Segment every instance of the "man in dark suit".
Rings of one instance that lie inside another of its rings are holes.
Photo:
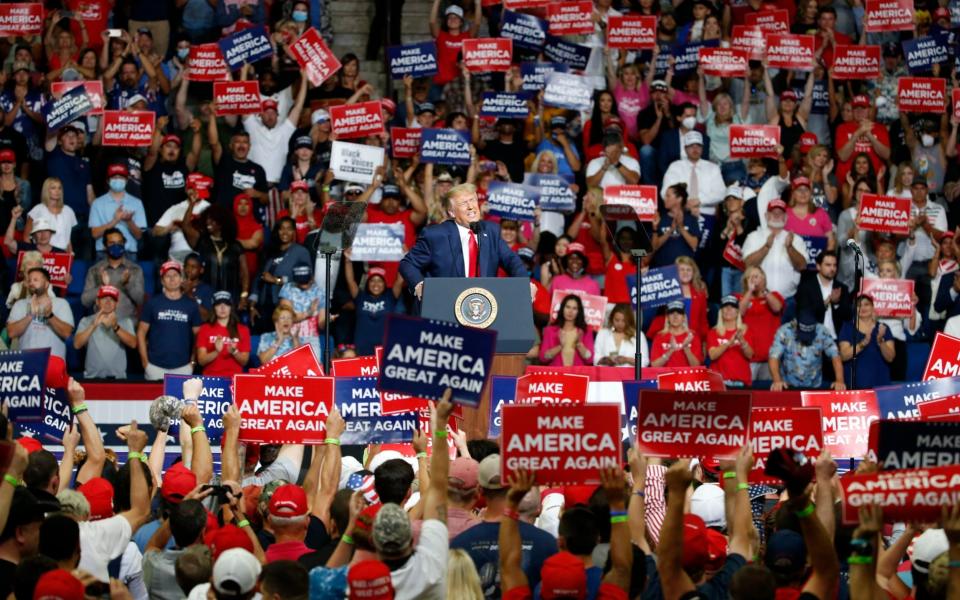
[[[682,158],[684,145],[682,141],[685,134],[695,129],[696,123],[697,107],[690,103],[685,103],[671,109],[671,114],[675,121],[674,127],[661,130],[656,143],[658,150],[658,168],[661,175],[667,171],[671,163]],[[702,159],[709,160],[710,137],[702,132],[703,143]]]
[[[840,332],[844,323],[852,320],[852,308],[849,290],[844,284],[836,280],[838,261],[836,252],[824,250],[816,258],[817,272],[807,271],[802,273],[796,294],[797,309],[805,308],[813,311],[819,323],[824,323],[827,311],[831,312],[833,328],[831,332],[835,338]]]
[[[503,267],[511,277],[529,277],[529,273],[521,260],[501,238],[499,227],[495,224],[483,221],[475,186],[471,184],[461,184],[451,189],[444,201],[449,220],[426,228],[420,234],[414,246],[400,262],[399,271],[418,298],[422,297],[423,280],[429,277],[496,277],[498,268]]]

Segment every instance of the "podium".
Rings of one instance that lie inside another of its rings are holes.
[[[525,278],[427,278],[424,282],[420,317],[458,323],[463,325],[497,330],[497,344],[491,376],[523,376],[526,355],[536,340],[530,296],[529,280]],[[489,425],[490,403],[490,381],[483,390],[480,406],[476,409],[463,407],[464,418],[463,427],[469,439],[486,439]]]

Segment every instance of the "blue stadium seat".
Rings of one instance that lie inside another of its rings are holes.
[[[82,294],[84,287],[86,274],[90,266],[88,262],[83,260],[74,259],[71,269],[71,274],[72,278],[71,282],[67,288],[67,295],[73,297],[78,297]]]
[[[81,373],[82,375],[84,365],[83,364],[81,355],[81,351],[75,349],[73,345],[74,337],[72,335],[65,340],[66,348],[66,363],[68,372],[73,373]]]
[[[258,356],[257,351],[259,345],[260,335],[251,335],[251,350],[249,359],[247,365],[247,369],[257,368],[257,367],[261,366]]]
[[[87,310],[82,304],[79,296],[68,296],[65,300],[67,301],[72,311],[74,322],[74,330],[76,328],[82,318],[87,314]]]
[[[907,356],[906,381],[911,382],[922,381],[923,374],[925,370],[927,360],[930,353],[931,344],[927,342],[907,342]]]
[[[155,272],[154,263],[151,261],[138,261],[138,265],[141,267],[144,277],[144,288],[147,295],[152,296],[155,291]]]
[[[10,275],[10,276],[14,281],[16,278],[16,267],[17,261],[16,256],[12,258],[6,259],[7,271]]]

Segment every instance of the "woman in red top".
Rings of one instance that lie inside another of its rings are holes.
[[[625,228],[616,233],[616,244],[612,248],[605,235],[602,239],[602,248],[606,266],[604,282],[604,294],[607,298],[609,304],[631,304],[630,291],[627,284],[627,277],[636,273],[636,266],[630,252],[636,245],[636,230],[629,228]]]
[[[276,218],[290,217],[294,219],[296,224],[296,240],[298,244],[303,244],[309,232],[319,227],[323,219],[323,212],[310,200],[309,186],[305,180],[298,180],[290,183],[290,193],[289,208],[281,211]]]
[[[606,233],[600,210],[603,200],[603,190],[598,187],[590,187],[584,196],[583,201],[583,210],[575,216],[567,230],[567,235],[574,241],[583,245],[589,266],[587,271],[589,275],[603,275],[605,263],[600,241]]]
[[[258,254],[263,248],[264,235],[263,226],[258,223],[253,215],[253,205],[249,195],[242,193],[234,197],[234,214],[237,224],[237,240],[243,249],[248,268],[248,273],[253,274],[258,273]]]
[[[678,276],[684,297],[690,299],[690,313],[689,326],[691,330],[695,332],[701,342],[705,341],[709,328],[707,317],[707,288],[701,277],[697,263],[691,257],[678,257],[675,262],[678,269]],[[648,330],[648,334],[659,331],[663,328],[663,322],[664,316],[660,315],[653,319]]]
[[[751,368],[753,379],[770,379],[769,370],[767,365],[768,353],[781,322],[784,299],[778,292],[770,292],[767,288],[767,281],[764,271],[759,267],[748,267],[744,273],[742,280],[743,295],[740,299],[740,311],[743,322],[751,333],[752,346],[754,351],[751,361]]]
[[[475,12],[470,28],[464,32],[465,21],[463,9],[459,6],[455,5],[448,6],[444,12],[444,26],[440,25],[439,16],[440,0],[433,0],[430,17],[430,26],[431,34],[436,38],[438,74],[434,76],[434,84],[441,88],[459,76],[457,56],[461,51],[463,40],[469,38],[476,38],[482,18],[481,11],[481,1],[474,2]]]
[[[234,311],[232,296],[228,291],[218,291],[213,294],[213,314],[209,322],[201,326],[197,334],[197,359],[205,376],[223,376],[228,377],[242,372],[249,359],[251,344],[249,328],[239,323]]]
[[[722,374],[725,384],[729,387],[750,387],[752,383],[750,359],[755,352],[750,344],[746,326],[742,322],[739,310],[739,299],[733,295],[727,295],[721,301],[721,307],[717,325],[708,332],[707,341],[708,352],[711,362],[711,368]]]
[[[668,303],[666,313],[666,325],[653,339],[651,347],[651,367],[688,367],[701,365],[703,361],[702,339],[693,331],[688,328],[685,312],[685,306],[683,301],[678,300]]]

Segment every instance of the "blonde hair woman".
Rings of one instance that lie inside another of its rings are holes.
[[[763,269],[753,265],[745,270],[742,280],[743,294],[740,299],[739,304],[742,321],[751,332],[754,352],[750,362],[753,380],[770,378],[767,363],[769,351],[780,323],[785,300],[782,295],[767,288],[767,279]]]
[[[24,229],[23,238],[29,241],[34,222],[42,218],[53,224],[56,230],[50,240],[51,245],[58,248],[63,248],[72,253],[71,236],[72,229],[79,223],[72,208],[64,204],[64,191],[61,179],[50,177],[43,182],[41,190],[41,202],[35,206],[29,211]]]
[[[688,327],[684,302],[678,300],[668,304],[666,310],[666,317],[664,327],[653,339],[651,351],[651,367],[681,367],[698,366],[703,363],[703,348],[702,339]]]
[[[915,173],[912,163],[908,160],[898,164],[896,176],[886,195],[902,198],[912,198],[911,188]]]
[[[749,340],[747,327],[743,323],[739,308],[739,299],[732,294],[721,299],[721,306],[716,325],[708,334],[707,341],[708,353],[711,360],[711,367],[720,373],[727,384],[734,387],[751,387],[752,377],[750,362],[754,352]]]
[[[14,282],[11,286],[6,301],[7,308],[10,309],[17,300],[23,299],[28,296],[28,289],[25,283],[26,274],[30,269],[38,267],[43,267],[43,257],[40,251],[26,251],[20,265],[19,281]],[[51,298],[55,297],[54,291],[52,286],[48,286],[47,293]]]
[[[479,577],[472,559],[463,549],[450,549],[448,557],[447,588],[447,600],[484,600],[484,595]]]
[[[813,201],[816,206],[824,208],[835,220],[842,207],[836,202],[839,196],[839,189],[833,172],[834,164],[827,146],[818,143],[810,149],[805,158],[805,164],[801,172],[811,181]]]

